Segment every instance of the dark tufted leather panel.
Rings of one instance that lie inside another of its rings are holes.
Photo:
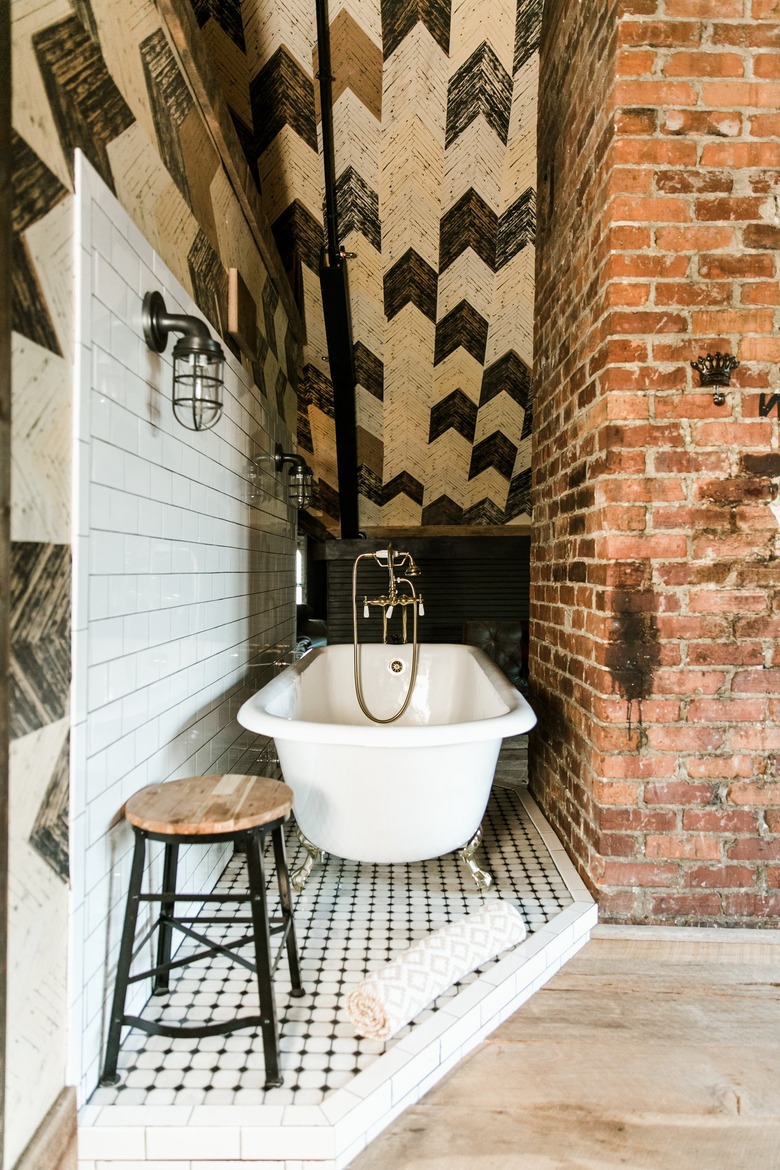
[[[472,620],[464,623],[462,641],[484,650],[506,675],[512,684],[518,688],[523,678],[523,627],[521,621],[498,622],[483,620]]]

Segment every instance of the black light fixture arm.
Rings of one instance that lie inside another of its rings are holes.
[[[284,452],[282,446],[277,443],[275,449],[274,461],[276,470],[280,471],[285,463],[289,463],[297,470],[301,472],[310,473],[310,469],[304,459],[300,456],[296,454]]]
[[[142,308],[142,323],[145,339],[149,347],[161,354],[166,348],[169,335],[172,331],[196,342],[195,348],[207,349],[215,345],[208,328],[200,319],[191,315],[168,313],[162,295],[158,290],[145,293]]]

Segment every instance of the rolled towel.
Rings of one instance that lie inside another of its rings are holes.
[[[349,992],[346,1002],[346,1012],[358,1035],[373,1039],[388,1039],[444,991],[468,973],[499,953],[521,942],[527,933],[522,917],[515,907],[503,900],[491,900],[476,911],[434,932],[412,945],[381,969],[373,973]]]

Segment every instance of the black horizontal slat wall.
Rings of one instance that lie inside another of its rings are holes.
[[[424,598],[425,614],[419,621],[418,639],[427,642],[461,642],[463,623],[473,619],[528,622],[530,571],[530,537],[519,536],[483,537],[400,538],[392,543],[395,548],[410,551],[422,572],[413,583]],[[354,561],[358,554],[386,547],[387,541],[332,541],[322,547],[327,566],[327,609],[328,641],[333,644],[351,642],[353,637],[352,598],[352,574]],[[374,597],[386,593],[388,576],[373,560],[363,560],[358,567],[358,632],[360,642],[380,642],[382,637],[381,611],[373,608],[368,619],[362,617],[364,595]],[[390,619],[390,634],[401,634],[401,618],[398,612]],[[411,639],[411,616],[409,612],[409,635]]]

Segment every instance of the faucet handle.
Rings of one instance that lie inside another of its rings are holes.
[[[425,615],[424,603],[421,597],[418,604],[418,613],[420,617]]]
[[[364,598],[363,615],[364,619],[369,617],[369,607],[368,602],[366,598]]]

